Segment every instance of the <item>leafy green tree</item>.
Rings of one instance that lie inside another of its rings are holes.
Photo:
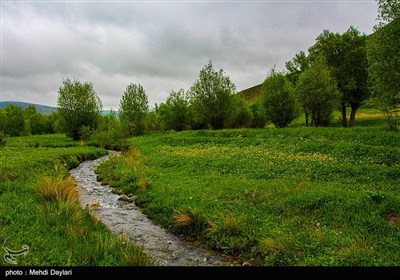
[[[310,64],[309,58],[308,57],[305,52],[301,51],[297,54],[296,54],[292,60],[288,62],[286,62],[285,66],[288,72],[287,78],[295,85],[301,73],[302,73],[309,68]]]
[[[155,107],[150,110],[149,111],[145,118],[145,122],[146,130],[151,131],[160,131],[165,130],[165,125],[160,113],[160,107],[161,107],[166,104],[162,103],[161,103],[159,107],[156,103],[155,106]]]
[[[35,135],[36,134],[44,134],[52,132],[50,130],[49,132],[48,118],[44,115],[39,113],[35,113],[31,115],[30,115],[28,120],[31,132],[31,134]]]
[[[61,133],[65,131],[65,121],[63,117],[61,115],[59,111],[52,111],[48,117],[48,119],[49,129],[50,133]]]
[[[273,123],[276,127],[281,128],[288,126],[291,122],[300,116],[300,112],[297,100],[291,84],[287,78],[283,73],[278,73],[273,69],[271,72],[270,76],[267,77],[262,86],[263,102],[267,119]]]
[[[346,107],[348,103],[351,107],[350,120],[350,126],[355,126],[355,120],[356,112],[361,105],[365,103],[369,96],[369,92],[367,84],[368,78],[368,63],[366,49],[366,35],[361,33],[355,28],[351,26],[346,32],[342,34],[329,32],[331,31],[326,30],[316,38],[316,42],[313,46],[309,48],[310,58],[311,62],[323,54],[333,76],[336,80],[338,89],[341,95],[340,101],[342,114],[342,125],[347,127],[347,120]]]
[[[250,127],[257,128],[264,128],[267,122],[267,119],[265,114],[265,110],[263,105],[261,102],[257,102],[250,105],[250,110],[252,114],[252,120],[250,126]]]
[[[290,81],[292,82],[293,86],[296,86],[298,80],[300,75],[306,70],[309,68],[310,64],[310,60],[308,56],[302,51],[300,51],[293,59],[285,64],[286,68],[288,72],[287,76]],[[309,124],[309,112],[304,108],[306,126],[310,125]]]
[[[15,136],[19,136],[24,135],[25,131],[25,123],[24,110],[20,107],[16,106],[12,104],[10,104],[5,107],[6,118],[5,133],[6,135]]]
[[[6,128],[7,118],[5,110],[1,109],[0,110],[0,132],[3,132],[4,133]]]
[[[37,112],[35,105],[30,104],[29,106],[24,109],[24,113],[25,117],[29,119],[30,116],[36,114]]]
[[[311,113],[311,123],[317,126],[328,126],[331,120],[333,111],[339,99],[339,93],[336,85],[336,81],[332,76],[326,64],[322,58],[320,58],[313,63],[306,71],[301,74],[297,83],[295,90],[304,108]]]
[[[103,131],[109,131],[114,129],[119,128],[120,124],[117,114],[114,110],[110,110],[109,114],[101,115],[99,121],[99,125],[98,130]]]
[[[222,129],[226,124],[232,113],[233,95],[235,94],[236,88],[234,84],[221,68],[219,71],[214,70],[212,62],[211,61],[200,70],[199,78],[190,89],[191,101],[193,108],[199,120],[208,124],[214,129]]]
[[[234,128],[243,128],[248,127],[251,125],[253,118],[252,112],[249,107],[247,103],[243,98],[238,95],[235,95],[233,99],[233,110],[230,118],[228,122],[229,123],[229,127]]]
[[[389,127],[392,131],[397,129],[397,123],[400,118],[400,39],[400,18],[397,18],[387,25],[381,28],[371,35],[368,41],[369,79],[372,95],[371,99],[376,106],[386,114],[388,121]]]
[[[76,140],[80,140],[82,131],[86,131],[87,129],[94,130],[97,128],[102,108],[101,101],[94,90],[92,83],[86,82],[82,83],[78,80],[71,81],[68,77],[67,79],[63,80],[63,84],[58,91],[58,102],[59,112],[65,121],[65,130],[66,134]]]
[[[189,128],[192,120],[192,116],[191,116],[189,99],[184,90],[180,89],[179,91],[171,91],[167,99],[165,104],[160,105],[160,114],[161,118],[165,125],[165,129],[173,129],[177,131],[181,131]]]
[[[141,84],[136,84],[130,83],[127,87],[120,101],[119,112],[119,116],[121,123],[122,127],[126,129],[129,135],[137,135],[142,133],[145,129],[145,123],[144,121],[146,116],[149,111],[148,98]]]
[[[376,19],[380,20],[380,24],[376,27],[379,28],[387,24],[400,17],[400,4],[399,0],[376,0],[376,1],[378,5],[378,18]]]
[[[0,148],[5,146],[6,145],[6,141],[4,132],[2,131],[0,131]]]

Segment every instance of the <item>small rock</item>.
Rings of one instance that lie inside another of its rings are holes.
[[[118,199],[118,201],[134,202],[132,201],[134,201],[133,198],[129,197],[125,195],[121,195]]]
[[[250,266],[252,265],[248,262],[245,262],[241,265],[244,266]]]

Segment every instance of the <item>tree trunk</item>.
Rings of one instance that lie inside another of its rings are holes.
[[[343,100],[341,103],[342,121],[341,119],[342,123],[343,128],[344,127],[347,127],[347,123],[346,108],[346,104]]]
[[[350,121],[350,127],[354,127],[355,125],[355,120],[356,112],[358,108],[358,106],[351,106]]]

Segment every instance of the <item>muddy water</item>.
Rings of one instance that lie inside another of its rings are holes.
[[[142,246],[147,253],[151,256],[156,265],[163,266],[219,266],[234,265],[233,261],[216,253],[198,248],[165,231],[165,230],[154,224],[147,218],[133,202],[119,201],[120,196],[112,193],[112,188],[108,186],[100,184],[97,180],[95,170],[100,163],[108,159],[110,155],[95,160],[83,162],[76,168],[71,170],[70,173],[76,180],[80,189],[81,207],[85,207],[96,199],[99,203],[99,206],[91,209],[97,217],[115,234],[123,234],[128,235],[130,240],[136,244]],[[116,154],[114,151],[110,154]]]

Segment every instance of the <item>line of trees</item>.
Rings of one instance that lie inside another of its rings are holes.
[[[62,126],[62,120],[58,112],[53,112],[49,115],[42,114],[37,112],[35,105],[29,105],[27,108],[23,109],[21,107],[10,104],[3,109],[0,109],[0,134],[12,136],[18,136],[42,134],[48,134],[63,131]]]
[[[400,116],[400,12],[398,1],[378,0],[380,23],[375,26],[376,32],[368,37],[352,26],[342,34],[325,30],[316,39],[315,44],[308,49],[308,54],[302,51],[285,64],[287,71],[277,72],[273,68],[261,86],[262,99],[250,105],[236,93],[236,87],[223,69],[215,70],[211,61],[200,70],[199,77],[188,91],[181,89],[170,92],[166,101],[150,109],[146,92],[141,84],[129,84],[123,94],[119,106],[119,116],[114,112],[106,116],[101,115],[102,104],[91,83],[65,79],[58,91],[58,102],[59,110],[47,116],[37,113],[34,105],[24,109],[11,105],[0,111],[0,134],[13,136],[63,132],[75,139],[85,140],[92,138],[103,146],[111,146],[129,136],[138,135],[147,130],[157,130],[214,129],[248,127],[264,127],[268,121],[280,128],[285,127],[304,113],[306,125],[328,126],[332,119],[332,114],[335,109],[341,109],[341,122],[344,127],[356,125],[356,111],[364,104],[369,101],[386,114],[390,129],[395,130]],[[351,109],[349,122],[347,122],[347,107]]]
[[[397,124],[400,118],[400,39],[400,5],[399,1],[378,0],[379,14],[378,18],[380,22],[375,26],[375,32],[368,37],[352,26],[343,34],[330,32],[326,30],[317,37],[315,44],[308,49],[308,54],[302,51],[295,55],[293,59],[285,64],[287,72],[279,74],[284,76],[292,83],[295,94],[301,105],[306,118],[306,125],[325,126],[330,124],[333,109],[340,109],[342,126],[356,126],[356,111],[367,102],[385,113],[391,130],[397,130]],[[274,116],[280,113],[283,119],[285,115],[294,116],[298,113],[296,106],[276,107],[269,106],[274,110],[267,111],[267,118],[273,122],[278,127],[282,127],[282,123],[273,120]],[[264,86],[272,80],[277,79],[277,75],[273,74],[266,78],[263,87],[263,93],[266,106],[270,99],[277,95],[274,91],[269,90]],[[349,123],[347,119],[347,107],[351,109]],[[282,88],[279,93],[283,95],[287,90]]]

